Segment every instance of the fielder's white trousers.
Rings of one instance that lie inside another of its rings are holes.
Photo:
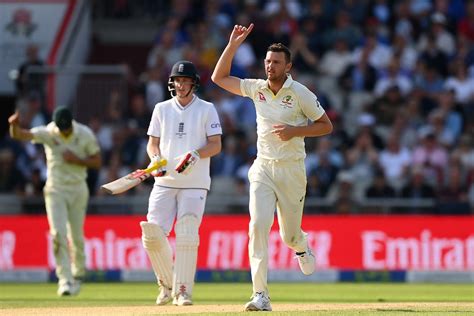
[[[84,228],[84,223],[89,195],[89,191],[86,182],[71,185],[56,187],[45,187],[44,190],[45,203],[48,221],[53,244],[53,250],[56,263],[56,274],[61,285],[76,278],[81,278],[85,276]],[[70,248],[68,240],[71,240]]]
[[[268,270],[268,243],[269,235],[274,218],[274,214],[276,209],[280,230],[280,236],[286,245],[296,252],[302,252],[306,250],[307,243],[306,234],[301,230],[301,226],[306,186],[306,174],[303,160],[291,161],[280,161],[257,158],[249,170],[250,192],[249,210],[251,219],[249,225],[249,256],[253,285],[253,292],[264,292],[268,294],[267,278]]]

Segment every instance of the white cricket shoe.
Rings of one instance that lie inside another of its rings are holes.
[[[190,296],[185,292],[181,292],[177,293],[173,300],[173,305],[180,306],[184,306],[193,305],[193,303]]]
[[[57,291],[57,295],[60,296],[70,296],[71,294],[71,289],[72,283],[68,281],[69,282],[66,282],[61,284],[60,283]]]
[[[71,296],[76,295],[80,292],[81,286],[81,281],[79,280],[75,280],[74,282],[68,281],[64,283],[61,283],[58,288],[57,293],[58,296]]]
[[[160,288],[161,290],[156,300],[156,304],[159,305],[165,305],[172,301],[172,299],[171,290],[165,286],[161,286],[160,284]]]
[[[272,311],[272,308],[270,303],[270,299],[268,295],[262,292],[258,292],[253,295],[252,300],[245,305],[245,311]]]
[[[82,281],[77,279],[75,279],[70,288],[70,294],[73,295],[78,295],[81,289]]]
[[[298,254],[295,256],[298,260],[299,266],[304,275],[310,275],[314,272],[315,268],[315,257],[309,247],[308,246],[306,250],[304,253]]]

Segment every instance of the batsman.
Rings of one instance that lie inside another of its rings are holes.
[[[157,305],[164,305],[172,301],[175,306],[192,305],[193,288],[197,262],[197,253],[199,242],[199,227],[203,216],[207,194],[210,187],[210,158],[221,151],[221,137],[222,131],[217,112],[213,104],[200,99],[195,93],[201,81],[194,64],[188,61],[179,61],[172,67],[167,86],[172,98],[155,105],[148,131],[149,138],[147,148],[151,166],[162,159],[166,159],[173,168],[161,167],[151,173],[155,178],[155,183],[149,198],[147,220],[140,223],[142,231],[142,241],[157,279],[160,291],[156,301]],[[174,264],[171,247],[168,238],[175,220],[176,249]]]
[[[75,295],[79,293],[82,280],[85,278],[84,223],[89,195],[89,191],[86,181],[88,168],[98,169],[101,165],[100,149],[95,136],[90,128],[74,120],[71,111],[65,107],[57,107],[53,114],[53,121],[47,125],[26,129],[20,126],[21,120],[18,112],[9,117],[10,134],[13,139],[41,144],[45,147],[48,177],[44,189],[45,204],[56,264],[56,274],[58,278],[58,286],[57,295],[62,296]]]

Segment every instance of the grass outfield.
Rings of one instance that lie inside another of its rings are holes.
[[[157,286],[150,283],[86,283],[78,297],[56,297],[56,284],[0,284],[0,315],[7,315],[127,315],[149,315],[191,313],[195,315],[203,315],[216,314],[221,315],[234,314],[242,311],[243,304],[249,300],[252,285],[245,283],[196,283],[193,297],[195,305],[189,307],[155,306],[154,301],[157,294]],[[270,283],[270,291],[274,315],[381,315],[470,315],[474,315],[474,286],[470,284],[417,284],[395,283],[338,283],[332,284],[310,283]]]

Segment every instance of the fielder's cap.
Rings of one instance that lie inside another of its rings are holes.
[[[57,107],[53,114],[53,120],[58,128],[61,130],[66,130],[72,127],[72,121],[73,119],[71,111],[67,108],[62,106],[61,107]]]

